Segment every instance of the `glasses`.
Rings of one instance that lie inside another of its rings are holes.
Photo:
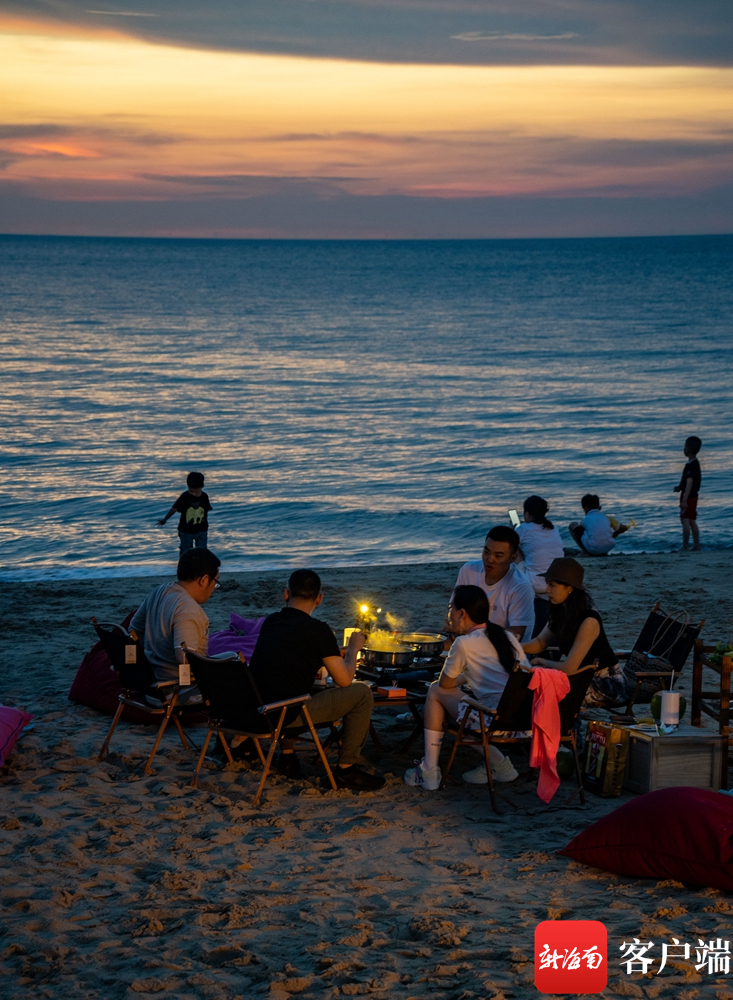
[[[218,590],[221,588],[221,584],[218,578],[209,578],[211,584],[212,581],[214,585],[213,588],[214,591]]]

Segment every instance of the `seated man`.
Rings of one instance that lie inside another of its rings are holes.
[[[618,536],[628,530],[628,525],[621,524],[614,530],[608,517],[601,512],[601,507],[598,495],[587,494],[582,497],[581,502],[585,515],[581,523],[573,522],[569,525],[569,530],[573,538],[583,551],[591,555],[607,555],[615,545],[615,541]]]
[[[457,636],[443,667],[438,681],[429,687],[424,716],[424,758],[415,767],[406,771],[404,778],[406,784],[432,790],[439,788],[442,776],[438,762],[443,738],[443,725],[447,717],[459,723],[468,709],[460,685],[468,682],[474,697],[490,708],[496,708],[516,660],[529,667],[525,654],[512,632],[488,621],[489,606],[485,593],[478,586],[462,585],[456,587],[448,607],[447,625]],[[518,775],[510,760],[491,744],[489,750],[493,779],[497,781],[513,781]],[[488,783],[484,760],[479,766],[463,775],[464,781],[477,784]],[[468,722],[470,728],[480,728],[477,718]]]
[[[301,569],[292,573],[284,593],[286,607],[266,618],[250,663],[251,674],[263,704],[289,699],[309,692],[320,669],[324,666],[334,681],[334,687],[313,695],[307,706],[314,724],[343,720],[342,743],[339,754],[339,766],[333,771],[337,786],[357,791],[378,789],[384,785],[385,779],[364,770],[356,763],[369,729],[373,700],[371,689],[364,683],[353,683],[357,653],[365,643],[364,633],[356,632],[350,636],[345,658],[341,656],[335,636],[327,623],[310,616],[323,600],[320,577],[313,570]],[[299,777],[299,763],[290,742],[284,740],[277,768],[288,777]],[[301,713],[295,719],[287,719],[288,729],[306,729],[306,722]]]
[[[160,585],[149,593],[135,613],[129,627],[143,637],[145,655],[152,666],[157,680],[178,680],[182,642],[186,647],[203,655],[207,654],[209,620],[202,607],[218,587],[220,560],[213,552],[203,547],[184,552],[178,562],[176,583]],[[196,704],[202,701],[198,688],[192,686],[180,690],[178,704]],[[148,701],[155,703],[155,699],[149,696]]]
[[[466,562],[459,572],[455,586],[471,585],[480,587],[486,594],[489,604],[488,620],[510,631],[521,641],[525,635],[531,636],[534,628],[534,590],[528,577],[516,566],[515,559],[520,543],[518,533],[508,526],[499,525],[492,528],[487,534],[481,560]]]

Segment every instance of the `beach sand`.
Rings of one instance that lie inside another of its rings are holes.
[[[368,740],[363,757],[389,779],[384,791],[365,795],[320,790],[318,767],[304,760],[312,781],[290,782],[274,774],[259,808],[251,806],[258,773],[243,766],[205,769],[197,792],[188,786],[195,759],[169,731],[150,777],[141,777],[141,764],[153,740],[153,729],[120,723],[109,759],[95,759],[110,720],[66,700],[77,666],[94,639],[88,618],[120,620],[157,581],[147,578],[3,585],[2,622],[5,656],[0,700],[34,712],[37,726],[19,742],[1,777],[2,905],[0,993],[3,997],[115,998],[158,994],[186,998],[374,996],[388,998],[534,998],[532,951],[535,924],[546,918],[603,919],[609,933],[609,997],[733,998],[726,979],[697,975],[689,964],[668,978],[631,979],[618,966],[620,943],[634,936],[653,941],[733,938],[733,905],[722,892],[613,876],[554,856],[573,836],[631,796],[607,801],[590,795],[582,808],[567,781],[547,807],[524,778],[502,789],[514,807],[494,815],[485,788],[460,786],[429,794],[405,787],[401,774],[422,751],[419,740],[408,757],[395,752],[406,732],[393,707],[374,716],[386,750],[380,755]],[[586,558],[587,581],[615,646],[630,647],[654,601],[706,620],[703,636],[708,642],[733,638],[733,600],[728,582],[729,552]],[[370,599],[405,619],[406,627],[440,624],[457,568],[453,564],[325,570],[321,617],[337,628],[352,624],[355,600]],[[222,575],[225,586],[207,605],[213,631],[227,626],[229,611],[252,616],[278,609],[287,572]],[[512,752],[523,776],[527,769],[525,752]],[[477,759],[466,750],[465,764],[472,767]],[[690,694],[689,673],[680,686]]]

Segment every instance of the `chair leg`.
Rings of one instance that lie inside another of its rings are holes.
[[[275,749],[278,743],[285,719],[286,711],[286,707],[283,707],[281,711],[275,731],[273,734],[267,757],[261,778],[254,801],[255,806],[259,805],[262,792],[273,760]]]
[[[112,737],[124,707],[123,703],[119,702],[118,707],[112,721],[111,725],[98,756],[98,760],[102,760],[107,752],[108,752]]]
[[[262,750],[261,744],[258,738],[252,737],[253,741],[255,744],[260,761],[263,767],[265,766],[266,760],[265,756]]]
[[[223,732],[221,730],[217,730],[217,734],[221,742],[223,747],[229,764],[234,764],[234,760],[232,755],[228,744]]]
[[[485,764],[487,775],[491,804],[494,812],[499,813],[490,760],[489,749],[490,742],[486,728],[484,715],[483,711],[479,711],[479,718],[481,726],[482,745],[483,747]]]
[[[577,750],[577,741],[574,729],[571,734],[571,746],[573,754],[579,796],[580,798],[581,804],[585,805],[586,800],[582,780],[582,775]]]
[[[176,727],[185,751],[189,749],[189,744],[187,740],[184,732],[178,715],[174,713],[172,717],[174,723]]]
[[[196,768],[190,785],[194,788],[198,788],[198,776],[204,760],[213,732],[212,728],[209,728],[199,756]]]
[[[370,721],[369,728],[369,733],[376,749],[381,751],[383,750],[383,746],[375,729],[373,722]]]
[[[337,786],[332,771],[320,741],[318,737],[305,703],[302,705],[302,712],[308,726],[312,738],[316,746],[319,755],[326,771],[332,790],[337,791]]]
[[[456,755],[458,747],[461,745],[463,738],[469,713],[466,712],[460,724],[458,733],[455,739],[447,765],[442,775],[439,790],[444,788],[453,765],[454,759]]]
[[[166,728],[171,716],[177,700],[177,692],[175,692],[168,704],[166,712],[163,717],[159,731],[150,755],[148,759],[143,773],[146,775],[150,774],[153,760],[156,754]]]

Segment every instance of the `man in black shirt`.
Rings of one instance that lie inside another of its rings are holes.
[[[693,550],[700,550],[699,535],[699,530],[697,522],[697,507],[701,478],[700,464],[697,456],[701,448],[701,439],[695,435],[687,438],[684,448],[684,454],[687,459],[679,484],[674,488],[674,492],[680,493],[680,515],[683,531],[683,542],[682,549],[686,551],[689,547],[690,532],[693,539]]]
[[[291,575],[284,593],[286,607],[265,619],[250,665],[251,674],[263,703],[283,700],[309,692],[322,666],[334,680],[334,687],[314,694],[307,707],[315,724],[343,719],[342,743],[339,756],[339,765],[333,772],[338,787],[356,790],[374,790],[384,785],[384,778],[365,771],[356,763],[368,732],[373,702],[372,692],[367,685],[359,682],[353,683],[357,653],[365,643],[364,633],[356,632],[350,636],[346,654],[342,659],[335,635],[326,623],[310,616],[323,600],[320,577],[313,570],[297,570]],[[299,765],[290,741],[284,741],[277,769],[291,778],[299,776]],[[286,721],[287,728],[306,729],[306,724],[301,713]]]

